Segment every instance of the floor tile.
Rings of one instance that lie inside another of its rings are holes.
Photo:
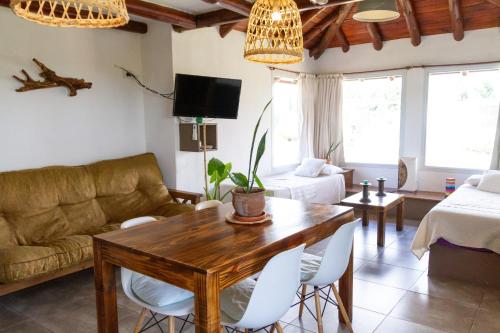
[[[8,328],[1,329],[1,328],[3,328],[1,325],[0,332],[5,333],[52,333],[52,331],[42,326],[38,323],[34,321],[30,320],[20,322],[16,325],[12,326]]]
[[[457,302],[436,297],[411,292],[407,292],[390,314],[390,316],[417,323],[422,325],[455,333],[467,333],[471,328],[476,314],[477,308],[469,304]]]
[[[385,248],[382,252],[377,255],[378,256],[371,260],[374,261],[385,264],[388,264],[400,267],[407,268],[424,271],[428,269],[428,254],[425,254],[423,258],[419,260],[410,250],[405,250],[389,248]]]
[[[392,287],[404,289],[408,289],[412,287],[418,279],[424,273],[421,271],[373,262],[371,262],[362,266],[359,270],[354,273],[355,278],[377,283]]]
[[[411,333],[446,333],[446,331],[439,330],[426,326],[411,322],[391,317],[387,317],[376,330],[375,333],[394,333],[398,332]]]
[[[489,310],[483,309],[479,309],[474,321],[472,328],[471,333],[496,333],[500,332],[500,312],[496,311]]]
[[[427,274],[423,274],[411,289],[411,291],[432,296],[464,303],[468,303],[474,306],[479,306],[483,298],[484,289],[482,287],[454,280],[437,278],[427,276]]]
[[[396,242],[391,243],[387,248],[391,249],[402,250],[410,250],[413,242],[413,237],[409,237],[406,235],[404,236],[396,241]]]
[[[388,314],[404,295],[405,291],[400,289],[393,288],[370,282],[356,279],[354,281],[353,304],[358,307],[384,314]]]
[[[361,243],[355,243],[354,245],[354,249],[353,254],[354,258],[357,258],[365,260],[370,260],[375,258],[375,257],[384,249],[377,246],[377,245]]]
[[[353,323],[352,321],[353,330],[357,333],[370,333],[374,331],[377,326],[381,323],[384,318],[381,314],[356,307],[353,307]],[[337,308],[330,304],[325,311],[323,318],[323,327],[325,333],[341,333],[348,332],[347,327],[339,322]],[[311,331],[312,332],[317,332],[317,324],[313,317],[308,314],[299,319],[297,319],[285,328],[285,332],[290,333],[295,333]]]
[[[28,318],[24,314],[13,311],[4,306],[0,305],[0,329],[6,329],[10,327],[20,323],[20,322],[25,320]]]
[[[484,288],[484,293],[482,301],[480,307],[487,310],[496,311],[499,315],[500,316],[500,288]]]

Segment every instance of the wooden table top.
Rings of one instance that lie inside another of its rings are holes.
[[[372,202],[361,202],[360,200],[362,197],[362,192],[353,195],[346,198],[341,201],[341,204],[353,207],[366,208],[364,207],[377,208],[382,209],[392,207],[400,202],[404,199],[404,195],[396,193],[386,193],[386,196],[382,197],[376,196],[377,191],[369,191],[370,195],[369,197]]]
[[[304,239],[311,243],[321,239],[320,230],[325,229],[318,227],[325,223],[345,223],[343,216],[352,214],[352,208],[348,207],[329,205],[309,204],[293,200],[274,198],[266,198],[266,212],[272,214],[273,221],[258,225],[246,225],[230,224],[225,221],[225,215],[233,209],[231,203],[222,206],[175,216],[124,230],[119,230],[95,236],[96,240],[126,249],[137,254],[143,254],[165,262],[174,263],[201,272],[214,272],[235,263],[244,258],[254,256],[267,247],[274,246],[288,247],[287,245]]]

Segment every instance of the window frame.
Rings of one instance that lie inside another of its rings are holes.
[[[490,64],[466,65],[444,66],[440,66],[424,68],[425,77],[424,78],[424,88],[423,105],[424,109],[422,113],[422,139],[420,152],[421,156],[418,166],[419,170],[426,171],[435,172],[461,174],[459,173],[468,174],[484,173],[485,169],[466,168],[448,167],[430,166],[426,165],[427,132],[428,109],[429,95],[429,81],[431,75],[434,74],[457,73],[465,71],[475,71],[496,70],[500,70],[500,64],[496,63]]]
[[[407,79],[407,70],[403,69],[398,70],[386,70],[352,74],[344,74],[344,78],[343,81],[366,79],[373,79],[394,76],[400,76],[402,81],[401,85],[400,120],[399,147],[398,149],[399,153],[398,159],[403,156],[405,132],[406,114]],[[398,161],[394,164],[378,163],[348,162],[346,161],[344,166],[354,168],[375,168],[398,169]]]
[[[271,103],[271,129],[270,133],[271,141],[270,145],[271,155],[271,174],[276,174],[288,172],[293,170],[300,165],[301,161],[295,163],[284,165],[275,166],[274,145],[275,140],[274,135],[274,128],[272,128],[274,121],[274,105],[275,104]],[[296,84],[299,89],[298,83],[299,77],[297,74],[284,73],[280,71],[280,73],[273,74],[271,78],[271,98],[274,98],[273,93],[273,86],[275,82],[284,81],[281,83],[292,84]],[[300,146],[300,140],[299,143]]]

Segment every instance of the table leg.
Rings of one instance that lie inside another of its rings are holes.
[[[353,247],[351,251],[349,262],[346,270],[342,276],[339,281],[339,292],[344,306],[349,318],[352,323],[353,313],[353,260],[354,242]],[[339,312],[338,316],[341,322],[345,324],[345,322],[339,308]]]
[[[365,227],[369,225],[369,219],[368,210],[366,209],[362,209],[362,226]]]
[[[94,241],[94,277],[95,281],[96,303],[97,312],[98,330],[99,333],[118,333],[118,325],[117,306],[116,291],[115,266],[103,260],[101,254],[100,244]]]
[[[380,246],[384,246],[385,244],[385,226],[387,213],[385,211],[381,211],[379,212],[378,213],[378,217],[377,236],[377,245]]]
[[[220,333],[220,303],[219,298],[220,288],[219,277],[218,273],[214,274],[205,274],[196,272],[194,275],[195,284],[194,288],[195,298],[195,317],[196,333]]]
[[[404,219],[405,205],[405,201],[403,200],[397,207],[397,211],[396,230],[398,231],[402,231],[403,229]]]

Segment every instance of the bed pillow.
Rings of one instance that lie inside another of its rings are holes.
[[[483,176],[481,175],[471,175],[470,177],[466,179],[464,183],[473,186],[478,186],[480,182],[481,181]]]
[[[343,169],[337,166],[329,164],[325,164],[320,174],[323,175],[333,175],[338,174],[343,172]]]
[[[303,160],[301,165],[295,170],[295,176],[310,177],[318,177],[322,170],[325,164],[325,161],[321,159],[308,158]]]
[[[500,171],[491,170],[487,170],[484,174],[479,184],[478,185],[478,189],[482,191],[491,192],[500,194]]]

